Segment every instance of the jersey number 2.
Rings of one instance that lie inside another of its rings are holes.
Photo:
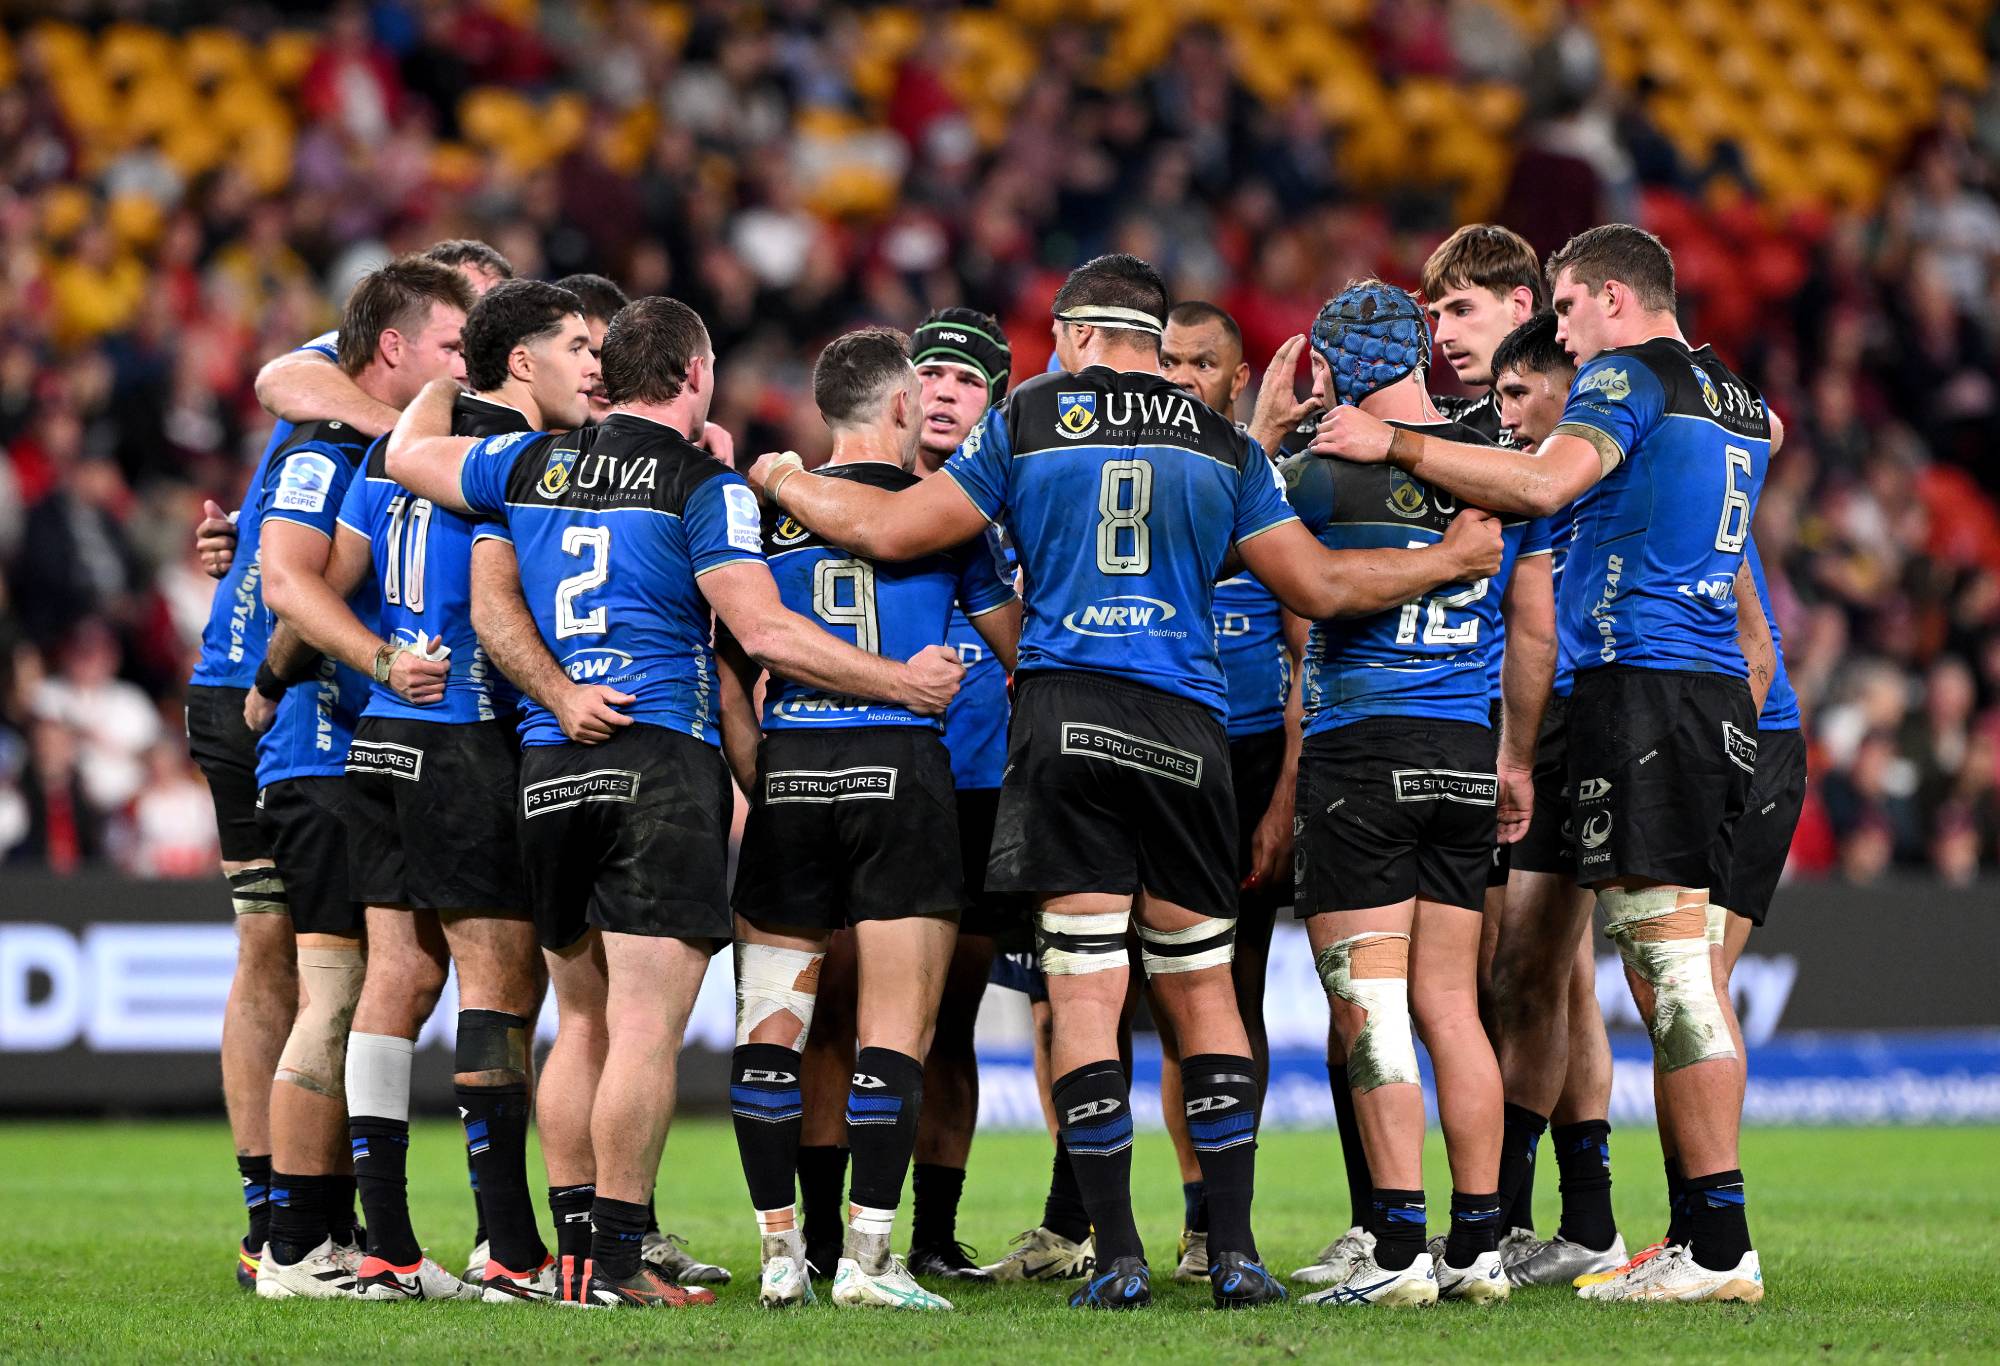
[[[607,608],[600,605],[579,616],[576,599],[588,592],[602,586],[608,578],[608,556],[611,534],[610,528],[602,526],[570,526],[562,532],[561,547],[565,554],[578,557],[589,555],[590,563],[587,568],[560,581],[555,596],[557,639],[580,635],[604,634],[608,624]]]

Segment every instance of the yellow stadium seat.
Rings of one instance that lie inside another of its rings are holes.
[[[43,240],[50,242],[64,242],[90,219],[94,211],[93,199],[89,191],[80,184],[67,183],[50,186],[41,193],[39,201],[39,225]]]
[[[289,89],[297,84],[311,64],[318,50],[319,40],[316,34],[301,30],[279,30],[266,39],[262,54],[263,64],[267,77],[278,86]]]
[[[115,239],[123,247],[142,250],[151,246],[158,238],[164,222],[164,215],[160,205],[147,195],[125,194],[113,198],[107,206],[105,220]]]
[[[134,80],[123,101],[119,114],[121,126],[130,134],[155,134],[163,132],[194,117],[197,104],[196,95],[179,71],[172,67],[162,67]]]
[[[182,65],[188,77],[199,84],[224,78],[247,75],[252,71],[254,55],[247,40],[233,30],[211,27],[192,29],[182,42]]]
[[[216,123],[205,117],[193,117],[166,131],[161,146],[163,152],[185,179],[192,179],[205,174],[220,165],[230,150],[230,142]]]
[[[161,30],[149,26],[119,22],[106,29],[97,43],[95,61],[101,72],[110,80],[153,73],[173,65],[176,44]]]

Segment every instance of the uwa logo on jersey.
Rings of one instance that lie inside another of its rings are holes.
[[[1095,637],[1121,637],[1135,635],[1171,620],[1178,614],[1176,608],[1166,601],[1140,595],[1120,595],[1098,600],[1063,617],[1063,625],[1072,632]]]

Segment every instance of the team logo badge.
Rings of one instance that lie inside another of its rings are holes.
[[[548,464],[537,486],[538,493],[545,498],[554,499],[560,496],[570,483],[571,471],[577,459],[578,450],[558,448],[552,451]]]
[[[789,546],[805,540],[809,534],[808,530],[790,516],[786,516],[777,524],[772,536],[773,543],[782,546]]]
[[[1704,403],[1712,415],[1720,415],[1722,408],[1722,402],[1719,392],[1707,373],[1698,366],[1692,366],[1693,372],[1700,389]]]
[[[1613,822],[1611,814],[1606,811],[1599,811],[1586,822],[1581,834],[1581,843],[1585,849],[1594,850],[1599,848],[1609,839]]]
[[[1615,401],[1628,397],[1631,391],[1628,372],[1621,368],[1605,368],[1579,380],[1576,385],[1576,395],[1594,391],[1601,392],[1605,398]]]
[[[1059,430],[1063,436],[1073,439],[1084,437],[1096,429],[1098,421],[1098,395],[1093,392],[1062,391],[1057,394],[1057,417]]]
[[[1392,469],[1390,492],[1387,501],[1391,511],[1404,518],[1415,518],[1423,516],[1426,511],[1426,492],[1424,487],[1401,470]]]

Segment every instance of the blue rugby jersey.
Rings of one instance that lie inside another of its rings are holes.
[[[290,686],[279,705],[271,728],[258,740],[258,786],[293,778],[342,775],[352,732],[373,683],[368,676],[324,656],[316,676]],[[328,421],[299,424],[270,456],[259,495],[264,523],[293,522],[310,528],[333,540],[339,508],[372,440],[347,424]],[[358,619],[373,627],[379,607],[375,584],[366,580],[349,601]],[[266,606],[266,636],[276,621]]]
[[[956,650],[966,673],[944,716],[944,742],[951,758],[954,788],[964,790],[999,789],[1004,772],[1011,707],[1006,670],[963,610],[955,602],[945,641]],[[990,527],[980,541],[1000,580],[1011,587],[1016,569],[1012,547],[999,528]]]
[[[1656,338],[1637,345],[1605,351],[1579,370],[1557,432],[1581,436],[1620,459],[1611,472],[1576,501],[1574,538],[1558,604],[1559,632],[1578,672],[1614,665],[1746,675],[1737,635],[1734,585],[1770,454],[1770,423],[1763,401],[1753,387],[1730,372],[1706,346],[1695,351],[1673,338]]]
[[[441,702],[419,707],[407,702],[387,684],[374,684],[362,715],[451,724],[515,718],[520,695],[489,658],[474,632],[471,617],[471,550],[477,536],[496,534],[493,524],[416,498],[386,475],[384,439],[370,447],[363,473],[351,482],[339,516],[340,524],[370,539],[375,578],[380,592],[379,632],[388,642],[422,647],[437,636],[450,651],[445,694]],[[483,437],[531,430],[525,414],[509,405],[462,393],[453,408],[453,435]]]
[[[1159,375],[1092,366],[1077,374],[1057,372],[1032,378],[989,412],[943,469],[990,522],[1006,525],[1020,556],[1027,596],[1019,668],[1088,670],[1131,680],[1201,704],[1226,723],[1228,702],[1211,620],[1215,578],[1231,546],[1293,519],[1274,471],[1254,440]]]
[[[636,697],[620,710],[635,719],[720,745],[710,609],[695,580],[702,574],[740,562],[762,563],[760,507],[749,485],[669,426],[628,413],[615,413],[602,424],[562,435],[513,433],[486,438],[470,449],[461,468],[461,494],[469,509],[502,520],[515,546],[524,594],[544,639],[571,679],[606,684]],[[529,699],[523,699],[523,745],[540,746],[567,742],[555,717]]]
[[[1291,682],[1290,658],[1283,637],[1281,609],[1269,590],[1245,571],[1215,585],[1212,613],[1218,654],[1228,693],[1228,737],[1233,740],[1267,732],[1284,725],[1284,708]]]
[[[1503,530],[1503,562],[1497,576],[1467,584],[1443,585],[1412,602],[1372,615],[1313,622],[1303,663],[1304,734],[1319,734],[1367,717],[1390,716],[1491,723],[1487,671],[1506,586],[1527,531],[1526,521],[1515,521]],[[1288,460],[1282,470],[1291,499],[1305,526],[1332,549],[1413,549],[1438,543],[1460,508],[1453,497],[1388,465],[1363,465],[1307,455]],[[1422,425],[1395,423],[1457,442],[1486,444],[1476,431],[1452,422]]]
[[[972,542],[943,553],[900,562],[876,562],[858,558],[774,510],[765,515],[764,550],[785,605],[839,639],[872,653],[901,661],[930,645],[945,644],[954,603],[970,616],[978,616],[1014,601],[1013,590],[1000,578],[983,544]],[[893,726],[940,727],[938,718],[920,716],[902,706],[835,694],[773,674],[767,683],[762,727],[767,731]],[[918,483],[916,475],[886,462],[827,465],[811,476],[842,479],[894,492]]]
[[[1487,651],[1487,684],[1489,700],[1496,703],[1502,699],[1503,662],[1506,643],[1506,621],[1504,613],[1495,620]],[[1515,561],[1540,555],[1553,555],[1553,527],[1551,518],[1533,518],[1524,524]],[[1511,568],[1502,583],[1511,580]]]
[[[259,554],[262,516],[261,497],[271,455],[287,440],[294,425],[281,419],[275,425],[251,477],[236,519],[237,543],[230,570],[217,582],[190,683],[197,686],[250,687],[268,645],[269,625],[262,602]],[[337,360],[337,332],[327,332],[295,349]]]
[[[1754,537],[1747,543],[1746,550],[1759,599],[1768,624],[1776,662],[1774,675],[1759,717],[1759,729],[1774,731],[1798,729],[1801,725],[1801,714],[1796,693],[1790,681],[1783,651],[1782,638],[1771,600],[1760,555]]]

